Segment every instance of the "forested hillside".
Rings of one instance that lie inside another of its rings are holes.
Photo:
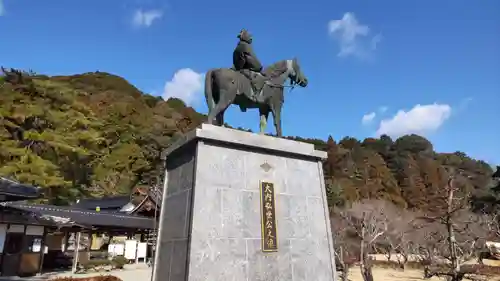
[[[46,196],[44,200],[58,204],[65,204],[78,198],[128,193],[136,185],[150,186],[158,183],[162,175],[161,151],[180,135],[201,123],[205,117],[177,99],[164,100],[143,93],[122,78],[103,72],[87,73],[79,75],[50,77],[6,69],[0,80],[0,175],[44,187]],[[461,172],[460,181],[462,188],[481,195],[490,195],[492,168],[483,161],[472,159],[462,152],[448,153],[436,153],[428,140],[415,134],[394,140],[384,135],[380,139],[368,138],[362,141],[347,137],[339,141],[303,139],[299,137],[289,138],[314,143],[318,149],[328,151],[328,160],[324,165],[329,197],[331,204],[340,204],[365,198],[383,198],[405,207],[426,208],[433,203],[428,200],[445,185],[448,175],[447,168],[452,167]]]

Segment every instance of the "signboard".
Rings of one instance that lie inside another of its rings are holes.
[[[124,244],[115,244],[114,247],[114,254],[118,256],[123,256],[124,254]]]
[[[277,228],[276,219],[275,193],[274,184],[269,182],[261,181],[260,184],[261,211],[262,237],[262,252],[276,252],[278,249]]]
[[[125,255],[124,253],[125,258],[129,259],[130,260],[135,260],[136,258],[137,245],[137,241],[135,240],[126,240],[125,243]]]
[[[137,252],[137,258],[139,259],[144,258],[145,260],[147,253],[147,243],[138,243]]]
[[[108,250],[107,250],[109,255],[114,256],[114,250],[115,244],[108,244]]]
[[[113,256],[120,256],[124,255],[124,245],[122,244],[110,243],[108,246],[108,253]]]
[[[37,253],[41,251],[42,239],[40,238],[35,238],[33,241],[32,246],[32,250],[31,248],[32,252],[33,252]]]

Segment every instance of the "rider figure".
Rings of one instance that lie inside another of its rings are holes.
[[[254,91],[254,95],[258,95],[263,85],[263,79],[257,79],[256,75],[253,72],[257,73],[263,76],[266,76],[262,72],[262,65],[256,56],[251,45],[253,40],[251,35],[246,29],[242,29],[238,36],[239,42],[235,49],[233,53],[233,59],[234,69],[240,72],[244,75],[250,80],[252,87]]]

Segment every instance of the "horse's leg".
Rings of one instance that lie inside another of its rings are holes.
[[[218,115],[217,113],[216,119],[217,125],[222,126],[224,126],[224,111],[220,112]]]
[[[267,126],[267,122],[269,111],[260,107],[259,106],[260,122],[260,134],[264,134]]]
[[[217,103],[214,108],[213,108],[208,112],[207,123],[208,124],[214,125],[214,120],[216,115],[215,111],[217,110],[215,110],[217,107]]]
[[[280,137],[282,137],[281,118],[281,114],[282,104],[278,104],[272,104],[271,109],[273,115],[273,119],[277,136]]]
[[[225,98],[224,94],[227,93],[224,91],[219,91],[219,97],[218,101],[213,101],[217,103],[210,109],[209,107],[209,111],[207,119],[207,123],[210,124],[214,125],[220,125],[218,124],[217,124],[219,120],[217,118],[219,115],[221,111],[219,108],[221,106],[219,106],[223,101]],[[214,119],[216,119],[215,122],[216,120],[215,124],[214,123]]]
[[[214,120],[218,115],[220,113],[219,104],[222,102],[220,101],[210,110],[209,111],[207,119],[207,123],[209,124],[216,125],[218,124],[214,124]],[[216,120],[215,120],[216,122],[218,121]]]
[[[214,120],[216,116],[214,113],[215,113],[215,109],[218,103],[212,108],[209,108],[209,110],[206,122],[208,124],[213,124],[214,122]]]
[[[221,90],[220,93],[220,97],[218,102],[211,112],[209,113],[208,120],[212,121],[213,122],[209,124],[213,124],[214,117],[215,118],[217,118],[217,123],[222,122],[223,122],[223,116],[224,112],[227,108],[233,101],[234,97],[230,96],[228,91],[226,90]],[[221,126],[224,124],[218,124],[217,125]]]
[[[260,114],[260,127],[259,125],[260,129],[259,132],[260,134],[264,134],[265,132],[265,130],[267,126],[267,118],[262,114]]]
[[[207,122],[209,124],[215,125],[219,125],[219,121],[217,118],[219,115],[224,109],[223,104],[222,106],[223,101],[221,99],[209,113],[208,115]]]

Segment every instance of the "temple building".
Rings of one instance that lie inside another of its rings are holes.
[[[83,258],[74,259],[75,253],[79,255],[81,250],[87,258],[91,259],[93,251],[104,251],[103,245],[93,248],[95,238],[105,235],[110,239],[117,236],[138,237],[145,242],[155,236],[157,224],[156,220],[160,203],[161,193],[144,188],[135,189],[130,196],[121,196],[98,199],[83,199],[71,206],[60,206],[32,204],[25,201],[36,199],[42,196],[39,188],[0,177],[0,276],[28,276],[40,273],[44,270],[71,266],[75,269],[78,261],[83,262]],[[73,242],[74,246],[68,245],[77,237],[81,243]],[[87,237],[86,241],[80,238],[84,233]]]

